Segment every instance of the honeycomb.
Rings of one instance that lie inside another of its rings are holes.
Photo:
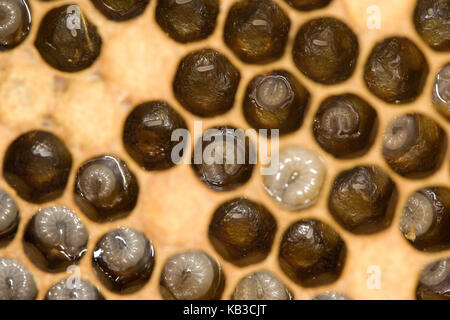
[[[274,0],[289,15],[291,26],[287,48],[281,59],[264,65],[249,65],[242,62],[224,45],[223,34],[225,17],[234,0],[221,0],[216,28],[210,38],[182,45],[169,38],[155,22],[156,0],[152,0],[143,14],[134,19],[119,23],[106,19],[89,0],[75,0],[84,13],[97,27],[104,42],[100,56],[90,68],[76,73],[59,72],[44,62],[33,44],[41,20],[49,9],[74,2],[60,1],[30,1],[33,20],[30,34],[16,49],[0,53],[0,154],[4,154],[7,147],[18,135],[32,129],[49,130],[63,139],[73,156],[73,167],[63,196],[45,205],[65,205],[77,212],[89,230],[88,252],[79,263],[81,277],[98,286],[105,299],[161,299],[159,282],[162,269],[169,256],[188,249],[201,249],[219,260],[226,277],[223,299],[228,299],[241,278],[253,272],[265,269],[273,272],[285,283],[296,299],[310,299],[325,291],[335,291],[356,299],[414,299],[419,272],[429,263],[449,255],[449,251],[423,253],[413,248],[399,230],[400,213],[407,197],[416,190],[431,185],[449,185],[449,155],[446,149],[445,159],[437,171],[425,179],[407,179],[393,172],[382,157],[382,134],[388,123],[397,116],[412,112],[419,112],[438,122],[449,137],[450,126],[432,105],[431,98],[434,76],[449,60],[450,54],[431,50],[415,31],[412,18],[416,0],[334,0],[325,8],[308,12],[295,11],[282,0]],[[134,106],[145,101],[164,99],[184,117],[191,133],[196,118],[180,106],[173,94],[172,83],[178,63],[187,53],[207,47],[215,49],[224,54],[241,71],[241,79],[233,109],[223,115],[203,120],[203,129],[226,124],[245,129],[249,128],[242,114],[242,103],[247,83],[257,74],[283,68],[294,74],[311,93],[311,101],[300,129],[280,138],[280,146],[295,145],[313,149],[323,158],[326,168],[325,182],[318,202],[309,208],[294,212],[280,209],[264,191],[258,165],[249,181],[238,189],[227,192],[215,192],[200,182],[189,165],[181,164],[169,170],[157,172],[142,170],[124,150],[121,137],[125,119]],[[331,216],[326,205],[333,180],[342,171],[362,164],[376,164],[385,170],[396,183],[399,193],[394,219],[390,227],[380,232],[369,235],[355,235],[342,228]],[[278,263],[278,252],[282,234],[290,224],[302,218],[317,218],[335,229],[346,243],[348,252],[343,272],[337,281],[325,286],[304,288],[291,281],[281,270]],[[208,241],[208,227],[214,210],[222,203],[235,197],[244,197],[261,202],[273,213],[278,225],[271,253],[261,262],[243,267],[236,266],[222,259]],[[291,52],[295,35],[300,26],[310,19],[324,16],[335,17],[345,22],[358,36],[360,51],[355,71],[351,78],[339,84],[328,86],[318,84],[305,77],[294,65]],[[140,189],[138,204],[128,217],[113,222],[95,223],[86,218],[74,203],[73,194],[76,170],[85,160],[101,154],[111,154],[122,158],[137,176]],[[417,44],[427,58],[430,70],[423,92],[415,101],[402,105],[387,104],[369,92],[363,81],[364,64],[375,43],[389,36],[405,36]],[[376,109],[379,119],[379,127],[375,142],[365,155],[353,159],[336,159],[321,149],[314,139],[312,129],[313,118],[321,101],[329,96],[344,93],[359,94]],[[151,279],[143,288],[133,294],[122,295],[111,292],[100,283],[92,268],[92,254],[95,244],[101,236],[119,226],[132,227],[141,231],[154,243],[156,262]],[[48,273],[36,268],[23,252],[22,240],[26,223],[41,206],[29,203],[18,197],[2,177],[0,187],[13,196],[18,204],[22,220],[14,240],[0,251],[0,257],[14,258],[24,264],[33,275],[39,290],[37,299],[42,299],[52,284],[69,276],[65,272]],[[380,29],[367,28],[368,8],[380,9],[381,19]],[[380,270],[381,288],[374,288],[367,284],[374,269]]]

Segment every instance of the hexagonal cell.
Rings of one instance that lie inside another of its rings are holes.
[[[309,92],[290,72],[283,70],[275,70],[264,74],[255,76],[248,84],[243,104],[243,112],[246,120],[254,129],[267,129],[267,136],[270,137],[272,129],[279,129],[279,135],[283,135],[291,133],[299,129],[302,124],[305,112],[309,104],[310,98]]]
[[[220,205],[215,211],[209,226],[209,239],[216,250],[223,258],[239,266],[244,266],[262,261],[266,258],[270,251],[272,246],[274,236],[277,228],[277,224],[271,213],[262,205],[247,199],[241,198],[235,198]]]
[[[22,134],[11,143],[5,153],[3,163],[3,176],[10,186],[15,189],[18,195],[25,200],[34,203],[41,203],[54,200],[62,195],[66,186],[72,164],[72,157],[64,142],[59,138],[50,132],[38,130],[34,130]]]
[[[360,156],[366,152],[371,146],[375,138],[378,127],[378,117],[374,108],[363,99],[356,95],[352,94],[341,94],[326,98],[321,104],[315,116],[313,123],[313,133],[316,140],[322,148],[333,155],[338,158],[348,158]]]
[[[229,12],[225,23],[224,36],[225,43],[235,54],[239,58],[246,63],[263,64],[271,62],[278,59],[283,55],[288,38],[289,29],[291,24],[289,18],[279,6],[271,0],[241,0],[233,4]]]
[[[405,204],[401,215],[400,228],[406,239],[416,248],[423,251],[441,251],[450,248],[450,189],[446,187],[430,187],[421,189],[410,195]]]
[[[64,5],[52,9],[45,15],[40,25],[35,42],[35,46],[44,60],[51,66],[61,71],[70,72],[80,71],[89,67],[95,62],[100,53],[102,45],[102,39],[98,32],[96,27],[84,14],[78,5]]]
[[[192,156],[192,167],[197,177],[208,187],[216,191],[231,191],[245,184],[251,177],[254,166],[256,159],[256,152],[254,147],[248,138],[241,129],[237,129],[231,126],[225,126],[211,128],[206,130],[201,138],[196,143]]]
[[[357,37],[351,29],[344,23],[337,19],[326,17],[311,20],[301,26],[295,38],[293,50],[293,58],[296,65],[301,72],[314,81],[323,84],[330,85],[339,83],[345,81],[353,74],[358,56],[359,52],[359,45]]]
[[[202,40],[206,38],[213,33],[216,25],[216,21],[220,8],[219,0],[158,0],[155,15],[156,20],[160,27],[173,39],[181,43],[185,43]]]
[[[384,133],[383,140],[383,156],[387,163],[394,171],[403,176],[409,178],[421,178],[429,175],[439,168],[443,159],[442,159],[447,147],[447,138],[445,133],[439,124],[432,119],[424,115],[416,113],[410,113],[395,118],[388,126]]]
[[[3,283],[0,287],[0,300],[32,300],[36,298],[38,291],[34,278],[32,275],[21,263],[14,259],[3,257],[0,260],[0,283]]]
[[[395,184],[389,176],[380,168],[376,166],[358,166],[351,169],[340,172],[333,182],[328,201],[328,207],[330,212],[337,221],[347,230],[357,234],[368,234],[378,232],[387,228],[391,225],[397,199],[397,192]]]
[[[67,278],[54,283],[46,293],[45,300],[103,300],[104,298],[97,288],[88,281],[84,279],[80,278]]]
[[[79,169],[76,176],[74,194],[75,201],[82,211],[91,219],[98,222],[110,221],[125,217],[133,210],[136,205],[139,191],[139,187],[134,173],[130,171],[124,161],[114,156],[104,155],[89,160],[83,163]]]
[[[20,216],[19,211],[17,204],[13,198],[9,194],[2,190],[0,190],[0,248],[8,245],[11,240],[15,237],[19,224],[20,220]]]
[[[188,130],[185,121],[179,113],[164,101],[150,101],[136,106],[126,119],[123,132],[122,140],[126,150],[131,157],[142,167],[146,170],[166,170],[176,165],[172,158],[172,149],[180,143],[171,139],[173,132],[179,129]],[[186,145],[184,139],[181,144]]]
[[[0,51],[10,50],[10,49],[14,48],[24,41],[28,35],[31,28],[31,13],[29,4],[27,0],[2,0],[0,3],[0,11],[2,15],[2,18],[0,22]]]
[[[135,292],[141,289],[150,279],[153,269],[155,261],[155,255],[153,245],[144,234],[139,231],[128,228],[120,227],[103,235],[97,243],[93,252],[92,262],[95,273],[104,286],[110,290],[120,294],[127,294]]]
[[[279,257],[280,268],[295,282],[305,287],[314,287],[329,284],[337,280],[341,274],[345,262],[346,254],[346,246],[339,234],[326,224],[316,219],[302,219],[290,225],[284,233],[280,244]]]
[[[364,73],[364,78],[367,88],[376,96],[387,103],[398,104],[404,104],[415,100],[421,93],[425,84],[429,69],[427,61],[424,55],[418,47],[410,39],[403,37],[391,37],[378,42],[372,50],[365,66]]]
[[[59,272],[64,271],[71,265],[78,264],[85,253],[89,235],[87,230],[84,224],[78,216],[70,209],[64,206],[52,206],[54,207],[40,208],[28,223],[25,230],[23,241],[25,253],[35,265],[44,270],[50,272]]]
[[[175,96],[182,106],[187,110],[193,114],[202,117],[212,117],[223,114],[230,110],[233,106],[237,89],[240,81],[240,73],[225,56],[213,49],[204,49],[192,52],[183,58],[178,67],[173,84],[173,88]]]
[[[439,51],[450,51],[450,4],[448,0],[418,0],[414,12],[414,23],[416,30],[424,41],[433,49]]]

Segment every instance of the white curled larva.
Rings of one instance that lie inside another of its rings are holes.
[[[7,229],[11,227],[11,225],[16,222],[19,214],[18,208],[16,203],[12,197],[2,190],[0,190],[0,234]]]
[[[275,75],[271,75],[264,78],[257,86],[254,98],[259,106],[264,109],[269,110],[275,110],[283,107],[292,101],[294,97],[294,94],[289,83],[286,78],[281,76]]]
[[[161,277],[161,284],[175,299],[180,300],[213,299],[214,292],[218,285],[221,275],[217,272],[219,267],[216,262],[205,253],[201,251],[188,251],[174,255],[168,259],[164,267]]]
[[[78,279],[75,281],[73,281],[72,282],[70,278],[57,281],[48,291],[45,298],[47,300],[98,300],[102,298],[97,288],[88,281],[83,279]]]
[[[80,177],[79,182],[80,188],[87,200],[92,201],[100,200],[108,198],[112,194],[116,188],[117,180],[116,182],[116,177],[112,169],[107,166],[103,164],[91,164],[84,170]]]
[[[23,17],[21,9],[21,5],[20,0],[0,0],[0,11],[1,15],[0,24],[0,39],[6,38],[15,32],[16,32],[22,22]]]
[[[414,138],[417,134],[417,129],[414,115],[410,114],[406,114],[408,115],[401,116],[395,119],[390,123],[383,136],[383,147],[391,151],[395,151],[404,149],[409,147],[414,142]]]
[[[436,77],[435,83],[433,89],[433,103],[437,106],[441,106],[447,115],[450,114],[450,62],[440,70]]]
[[[266,271],[260,271],[249,275],[240,280],[234,291],[233,296],[233,300],[291,300],[292,297],[289,291],[286,287],[272,272]]]
[[[350,298],[345,295],[335,292],[326,292],[316,296],[313,300],[350,300]]]
[[[402,212],[400,223],[400,228],[403,233],[408,240],[414,241],[416,237],[425,234],[429,230],[432,225],[435,218],[434,210],[432,204],[428,198],[424,195],[418,192],[417,192],[409,197],[404,208]]]
[[[80,248],[85,247],[88,240],[88,232],[85,226],[79,217],[70,209],[64,206],[53,206],[51,207],[43,208],[39,209],[35,216],[34,225],[34,231],[38,239],[47,245],[53,247],[62,246],[67,253],[74,255],[79,254]]]
[[[98,244],[98,249],[94,253],[94,257],[99,255],[104,262],[105,262],[109,269],[117,272],[124,271],[137,266],[141,260],[145,257],[148,239],[140,232],[129,228],[119,228],[108,233],[102,238]]]
[[[422,272],[420,276],[420,282],[425,285],[429,286],[433,286],[438,285],[448,278],[450,271],[450,259],[443,259],[438,261],[437,261],[426,266]]]
[[[323,185],[325,174],[325,167],[323,161],[318,154],[311,150],[299,147],[290,146],[282,149],[278,154],[279,166],[275,174],[263,176],[263,181],[264,187],[268,194],[282,207],[289,210],[296,210],[308,207],[315,203],[319,196]]]
[[[14,259],[6,258],[0,258],[0,300],[30,300],[35,299],[37,292],[36,284],[33,277],[23,265]]]

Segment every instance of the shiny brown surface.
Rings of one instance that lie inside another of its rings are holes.
[[[222,34],[224,19],[233,0],[222,0],[218,23],[212,37],[204,41],[187,45],[176,44],[161,31],[154,20],[154,12],[156,1],[152,1],[144,13],[136,19],[118,24],[110,22],[86,0],[79,0],[79,4],[97,25],[104,41],[101,55],[91,68],[80,73],[66,74],[54,70],[43,61],[33,45],[39,23],[34,23],[30,34],[21,46],[0,56],[0,137],[0,154],[4,154],[8,144],[19,135],[33,128],[45,128],[63,137],[74,158],[73,168],[77,168],[87,159],[105,153],[118,155],[125,160],[136,174],[144,196],[127,219],[101,224],[90,222],[77,208],[73,200],[73,189],[75,170],[71,171],[70,180],[63,196],[50,204],[64,204],[75,210],[85,223],[89,231],[88,254],[80,261],[81,276],[99,287],[105,298],[161,299],[159,288],[160,274],[165,261],[170,255],[189,249],[201,249],[219,260],[226,276],[224,298],[230,297],[239,279],[252,272],[267,269],[274,272],[292,291],[296,299],[309,299],[326,290],[341,292],[355,299],[413,299],[420,270],[428,263],[450,254],[448,250],[437,254],[424,254],[414,249],[404,238],[399,229],[399,222],[402,205],[397,207],[391,228],[370,236],[353,235],[342,228],[334,221],[327,209],[327,197],[333,180],[339,172],[360,164],[377,164],[388,172],[399,187],[399,204],[403,204],[411,193],[427,185],[438,184],[448,185],[449,171],[448,150],[440,170],[424,180],[409,180],[398,175],[388,168],[381,155],[381,132],[394,117],[408,112],[420,111],[437,121],[450,134],[449,125],[431,105],[433,76],[448,60],[448,55],[435,52],[422,41],[415,31],[412,21],[414,0],[334,0],[327,8],[306,13],[295,11],[283,1],[276,1],[290,17],[292,24],[288,49],[280,60],[266,66],[249,66],[239,61],[223,43]],[[124,120],[135,104],[154,99],[165,99],[184,116],[192,134],[194,117],[184,110],[174,98],[171,85],[179,60],[189,52],[205,47],[213,47],[224,53],[241,70],[242,80],[233,109],[221,117],[204,120],[203,128],[231,123],[242,128],[249,128],[242,115],[241,102],[245,93],[245,85],[257,74],[277,68],[284,68],[292,72],[312,92],[311,109],[306,113],[303,128],[280,139],[280,145],[297,145],[314,149],[324,158],[327,174],[321,198],[314,206],[299,212],[291,212],[280,209],[270,200],[263,189],[258,165],[250,181],[241,188],[227,193],[215,193],[198,181],[189,165],[181,165],[164,172],[145,172],[125,152],[121,139]],[[277,263],[278,249],[282,234],[291,222],[307,217],[321,219],[337,230],[347,244],[347,260],[341,277],[331,285],[308,289],[298,286],[282,273]],[[274,248],[263,262],[243,268],[236,267],[220,258],[209,243],[207,236],[208,225],[213,212],[219,203],[240,195],[259,200],[273,213],[279,226],[274,242]],[[322,16],[333,16],[342,20],[357,34],[360,44],[360,57],[354,74],[349,80],[338,85],[326,87],[315,84],[300,73],[293,64],[290,52],[293,37],[300,26],[308,20]],[[407,36],[415,42],[425,54],[430,64],[430,73],[421,96],[414,102],[398,107],[387,104],[373,96],[365,87],[362,76],[363,63],[376,42],[393,35]],[[362,96],[378,111],[380,123],[380,131],[372,148],[362,157],[350,160],[336,160],[325,152],[315,143],[312,133],[312,119],[319,105],[327,96],[351,92]],[[105,233],[121,225],[144,231],[155,247],[156,263],[151,279],[141,290],[132,295],[122,296],[108,291],[93,274],[90,256],[97,240]],[[37,270],[23,253],[21,240],[25,224],[39,207],[20,200],[2,177],[0,185],[16,198],[23,218],[17,236],[8,247],[0,249],[0,255],[16,258],[32,272],[40,289],[38,298],[42,298],[53,283],[68,276],[66,273],[52,274]],[[366,28],[367,8],[374,4],[380,6],[382,21],[380,30]],[[47,10],[66,2],[46,2],[32,1],[33,20],[40,21]],[[381,288],[372,290],[367,287],[368,266],[379,265],[381,272]]]

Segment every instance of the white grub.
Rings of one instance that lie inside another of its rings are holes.
[[[200,299],[206,296],[211,289],[216,285],[216,271],[218,268],[217,263],[205,253],[201,251],[187,251],[175,255],[169,258],[165,265],[162,273],[161,280],[165,288],[178,300],[191,300]]]
[[[280,76],[275,76],[271,75],[264,78],[259,84],[256,89],[255,96],[257,104],[261,107],[268,110],[273,110],[278,109],[283,107],[293,100],[293,93],[291,87],[289,83],[284,77]]]
[[[383,139],[383,147],[389,150],[393,151],[402,149],[406,145],[408,144],[412,136],[414,136],[416,131],[416,127],[413,115],[409,114],[407,115],[401,116],[393,120],[389,125],[384,134]]]
[[[415,241],[416,237],[420,236],[424,234],[428,231],[432,224],[434,220],[434,212],[433,207],[430,201],[427,197],[420,193],[418,191],[409,197],[404,208],[402,212],[400,224],[400,228],[403,233],[407,239],[411,241]]]
[[[77,254],[81,248],[85,247],[88,240],[88,232],[85,226],[79,217],[70,209],[64,206],[54,206],[50,207],[39,209],[35,216],[34,231],[39,240],[49,246],[62,246],[69,254]]]
[[[266,271],[260,271],[249,275],[240,280],[234,291],[233,296],[233,300],[290,300],[292,299],[291,295],[286,287],[272,272]]]
[[[14,259],[6,258],[0,258],[0,300],[30,300],[35,298],[37,294],[37,288],[33,277],[22,264]]]
[[[148,240],[141,232],[127,228],[119,228],[108,233],[103,237],[101,239],[98,245],[98,249],[94,253],[94,257],[100,257],[112,271],[125,271],[135,267],[145,258]]]
[[[289,210],[296,210],[308,207],[315,203],[319,196],[323,185],[325,174],[325,167],[323,161],[314,151],[304,148],[291,146],[283,148],[279,153],[279,167],[276,173],[272,175],[264,175],[263,180],[264,186],[269,195],[283,207]]]
[[[443,259],[438,261],[437,261],[426,266],[422,272],[420,276],[420,282],[425,285],[429,286],[433,286],[438,285],[448,278],[450,271],[450,259]]]
[[[73,282],[72,279],[68,278],[59,281],[52,286],[47,293],[46,298],[48,300],[99,300],[99,293],[96,287],[86,280],[82,279],[76,279],[75,278]]]
[[[2,190],[0,190],[0,233],[10,227],[16,220],[18,216],[18,208],[16,203],[12,197]]]

